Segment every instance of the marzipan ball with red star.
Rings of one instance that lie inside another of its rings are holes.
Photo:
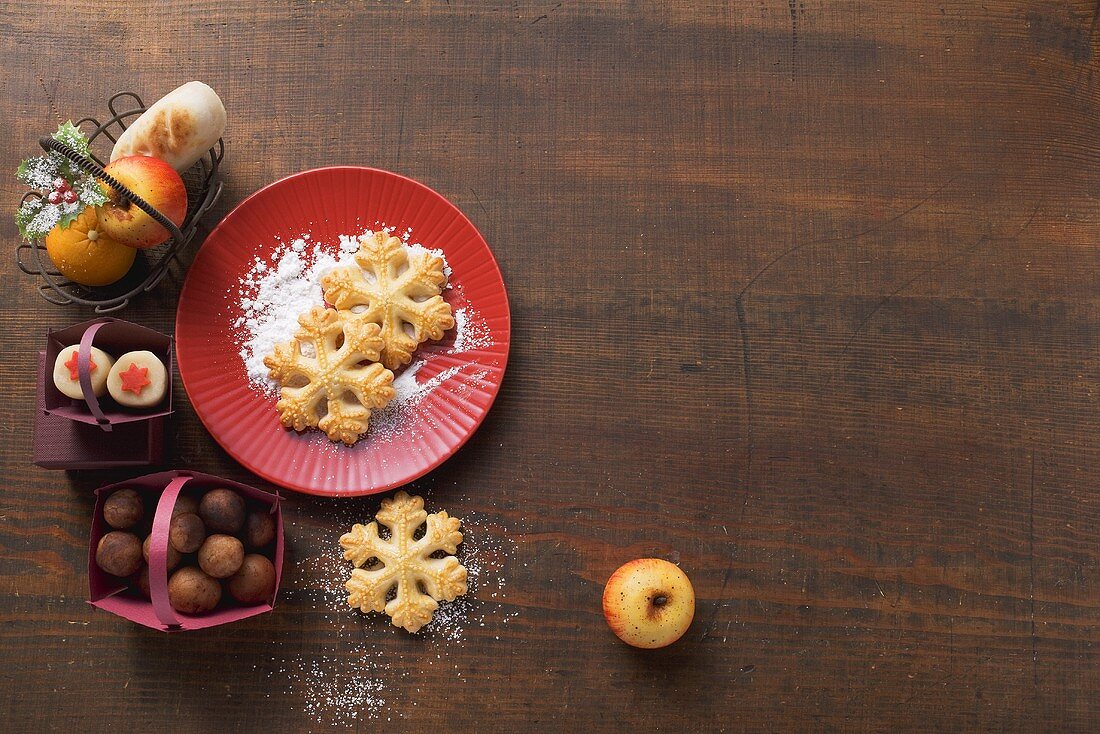
[[[150,408],[156,406],[164,399],[167,387],[167,373],[164,365],[158,357],[149,351],[133,351],[122,355],[114,364],[107,379],[107,388],[112,398],[122,406],[137,408]]]
[[[53,376],[54,385],[61,393],[70,398],[80,400],[84,397],[79,381],[78,356],[79,344],[63,348],[54,363]],[[96,347],[90,347],[89,375],[93,392],[97,398],[109,391],[107,385],[109,373],[115,363],[111,356]]]

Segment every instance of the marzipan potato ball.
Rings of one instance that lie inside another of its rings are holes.
[[[181,553],[193,553],[199,549],[206,537],[206,529],[203,522],[197,514],[185,513],[172,518],[169,530],[170,544]]]
[[[170,571],[177,567],[181,560],[181,553],[172,546],[171,542],[168,543],[166,556],[167,570]],[[145,562],[149,563],[151,535],[147,536],[142,545],[142,552]]]
[[[172,518],[176,517],[177,515],[190,513],[198,515],[198,502],[193,496],[185,494],[179,494],[177,498],[176,502],[172,510]]]
[[[233,598],[244,604],[256,604],[269,601],[275,590],[275,570],[270,560],[265,556],[258,554],[248,554],[244,559],[240,570],[227,581],[227,588]]]
[[[95,559],[100,569],[109,574],[120,577],[129,576],[137,572],[142,566],[142,543],[137,536],[129,532],[116,530],[107,533],[100,540],[97,547]]]
[[[215,534],[208,537],[200,548],[197,557],[200,568],[207,574],[218,579],[230,577],[240,569],[244,558],[244,547],[239,539],[229,535]]]
[[[260,548],[269,544],[275,538],[276,526],[274,516],[268,512],[260,511],[254,511],[248,514],[245,526],[245,542],[252,548]]]
[[[142,567],[137,580],[138,587],[144,597],[148,599],[151,598],[149,572],[149,568],[147,565]]]
[[[235,491],[223,488],[210,491],[203,496],[199,504],[199,515],[205,524],[209,532],[236,535],[244,525],[245,517],[245,502]]]
[[[112,528],[123,530],[132,528],[142,520],[144,513],[144,507],[140,495],[134,489],[124,488],[115,491],[105,499],[103,507],[103,515],[105,520]]]
[[[187,614],[200,614],[211,611],[220,601],[222,590],[220,583],[206,574],[197,567],[187,566],[176,571],[171,577],[168,583],[169,602],[176,611]]]

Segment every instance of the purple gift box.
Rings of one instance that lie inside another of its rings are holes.
[[[168,471],[143,476],[97,489],[89,543],[88,575],[90,604],[149,628],[168,632],[200,629],[229,623],[271,611],[278,593],[283,562],[283,526],[279,496],[247,485],[198,472],[186,471]],[[266,507],[275,518],[276,530],[269,557],[275,569],[275,588],[270,599],[262,604],[242,605],[225,592],[216,609],[201,615],[191,615],[174,611],[168,600],[167,552],[172,511],[181,492],[212,490],[217,488],[227,488],[238,492],[251,507]],[[95,563],[96,549],[101,538],[111,530],[103,518],[103,504],[110,493],[123,488],[133,489],[148,501],[156,501],[156,508],[150,532],[149,574],[150,598],[146,599],[136,592],[136,583],[107,574]]]
[[[34,438],[34,463],[48,469],[87,469],[155,465],[162,461],[166,417],[172,412],[173,354],[173,338],[127,321],[104,317],[49,332],[45,351],[40,353],[37,415]],[[107,396],[97,398],[91,393],[88,373],[90,349],[93,345],[116,357],[133,350],[148,350],[163,361],[167,374],[167,394],[161,405],[145,410],[124,409]],[[65,347],[81,344],[77,364],[88,401],[71,399],[60,392],[52,381],[53,366],[58,355]]]

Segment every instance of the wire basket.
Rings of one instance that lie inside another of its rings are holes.
[[[43,149],[60,153],[85,172],[114,188],[118,195],[147,213],[168,230],[170,236],[164,243],[138,252],[138,256],[128,274],[114,284],[100,287],[84,286],[65,278],[54,268],[42,240],[22,242],[17,249],[17,264],[24,273],[42,278],[37,290],[47,301],[59,305],[77,304],[94,308],[96,313],[107,313],[123,309],[137,296],[154,288],[163,278],[172,262],[193,238],[201,218],[213,207],[222,190],[222,182],[215,177],[224,154],[224,142],[220,140],[186,171],[181,173],[188,195],[188,208],[182,224],[178,227],[165,216],[104,171],[104,162],[95,152],[98,142],[100,149],[114,144],[130,123],[147,109],[141,98],[133,92],[120,92],[111,97],[107,104],[111,117],[102,123],[88,116],[76,124],[87,134],[93,157],[88,158],[48,136],[39,140]],[[23,201],[43,195],[36,191],[25,194]],[[122,106],[131,107],[120,112]]]

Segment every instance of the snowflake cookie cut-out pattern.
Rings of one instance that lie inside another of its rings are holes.
[[[293,340],[278,345],[264,360],[271,378],[281,385],[280,398],[276,406],[284,426],[300,431],[317,426],[332,440],[352,445],[368,430],[370,412],[384,407],[394,396],[393,373],[376,362],[383,344],[378,325],[355,319],[345,319],[331,309],[316,307],[298,317],[299,328]]]
[[[349,593],[348,602],[351,607],[367,611],[384,612],[391,617],[392,624],[415,633],[430,621],[441,600],[451,601],[467,592],[467,570],[454,555],[463,538],[460,531],[461,521],[448,515],[445,511],[429,514],[424,510],[423,498],[400,491],[391,499],[384,499],[375,521],[366,526],[357,524],[338,541],[344,549],[344,557],[356,566],[345,586]],[[379,524],[389,529],[389,539],[379,536]],[[416,534],[421,525],[425,525],[425,533],[417,539]],[[440,551],[449,554],[441,558],[432,557]]]
[[[384,231],[361,236],[355,265],[337,268],[321,278],[325,299],[346,316],[354,314],[363,319],[381,325],[381,335],[385,343],[380,360],[385,367],[392,370],[409,363],[417,346],[426,340],[437,340],[455,324],[450,305],[440,296],[446,283],[442,259],[421,248],[411,249],[398,238]]]

